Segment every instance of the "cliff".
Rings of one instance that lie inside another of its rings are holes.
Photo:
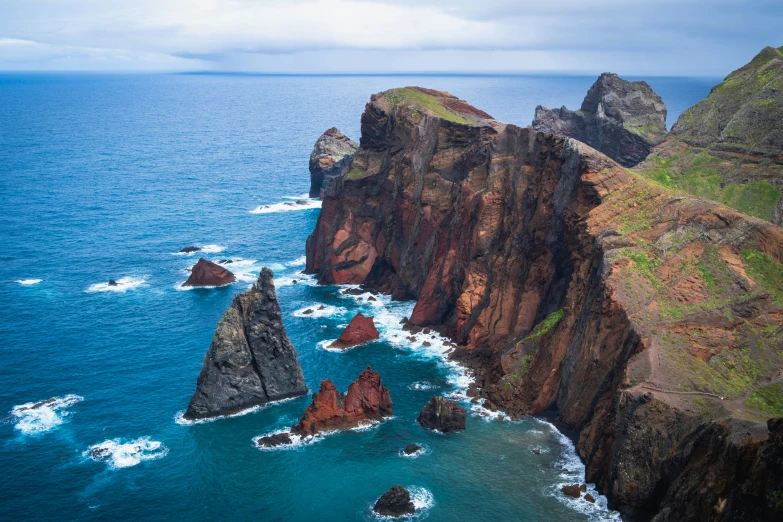
[[[333,127],[324,132],[318,139],[310,156],[309,165],[311,180],[309,195],[312,199],[320,196],[330,180],[340,175],[345,166],[349,164],[358,146],[351,140],[337,129]]]
[[[629,82],[612,73],[603,73],[591,87],[578,111],[572,111],[564,107],[554,110],[537,105],[532,126],[537,130],[576,139],[602,152],[622,165],[628,167],[634,166],[645,159],[654,145],[662,142],[666,136],[666,105],[647,83],[642,81]]]
[[[183,417],[192,420],[232,414],[248,408],[265,404],[269,402],[306,394],[307,389],[296,352],[288,338],[282,322],[282,316],[275,290],[272,270],[263,267],[256,284],[249,290],[236,296],[230,308],[226,311],[218,325],[198,378],[196,390]]]
[[[560,423],[579,432],[578,450],[586,463],[587,475],[626,517],[641,520],[674,520],[680,499],[696,495],[700,502],[688,506],[690,520],[729,520],[752,509],[758,518],[780,516],[783,474],[763,463],[758,448],[780,448],[764,422],[783,413],[774,399],[783,363],[783,230],[720,205],[689,197],[640,177],[576,140],[503,124],[447,93],[408,87],[374,95],[363,113],[360,146],[352,162],[325,193],[321,213],[307,245],[307,272],[316,274],[320,283],[352,283],[389,293],[396,299],[417,299],[410,323],[436,328],[460,344],[455,354],[476,370],[478,393],[513,413],[530,414],[555,409]],[[737,471],[723,454],[740,455],[745,471]],[[707,493],[692,484],[705,477],[716,477]],[[740,498],[752,490],[753,507],[739,507]]]
[[[766,47],[750,63],[733,72],[712,89],[708,97],[682,113],[665,142],[654,149],[650,157],[639,167],[639,171],[665,185],[680,189],[701,197],[718,201],[752,215],[783,225],[783,74],[783,48]]]

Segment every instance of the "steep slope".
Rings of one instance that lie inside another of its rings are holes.
[[[759,472],[753,516],[777,516],[783,507],[774,502],[775,491],[783,489],[783,474],[765,466],[751,448],[779,444],[770,438],[765,419],[778,414],[773,405],[750,401],[751,396],[783,377],[783,230],[724,207],[681,195],[637,176],[578,141],[504,124],[446,93],[415,88],[390,90],[372,97],[363,114],[360,147],[344,174],[327,190],[316,227],[307,244],[307,270],[324,283],[357,283],[403,298],[418,299],[410,322],[437,328],[460,344],[455,354],[477,371],[477,392],[505,408],[521,414],[556,409],[561,423],[580,432],[578,450],[587,463],[588,478],[608,494],[612,506],[639,521],[670,516],[675,502],[692,492],[691,483],[698,463],[724,479],[702,498],[691,517],[702,520],[723,504],[717,520],[728,520],[738,513],[736,494],[750,491],[748,477]],[[740,477],[720,455],[721,450],[744,455],[747,472]],[[710,444],[718,429],[731,436]]]
[[[783,224],[783,79],[783,48],[766,47],[750,63],[728,75],[723,81],[712,89],[708,97],[684,112],[675,124],[667,141],[655,148],[650,158],[638,167],[640,171],[661,183],[684,190],[701,197],[716,200],[760,218]]]
[[[197,388],[183,417],[192,420],[232,414],[244,409],[265,404],[269,402],[306,394],[307,389],[296,352],[289,340],[282,322],[282,316],[275,290],[272,270],[263,267],[256,284],[249,290],[236,296],[230,308],[226,311],[217,327],[197,382]]]
[[[661,143],[666,136],[666,105],[647,83],[642,81],[629,82],[612,73],[603,73],[591,87],[578,111],[572,111],[564,107],[553,109],[537,106],[532,127],[540,131],[577,139],[604,153],[625,167],[634,166],[645,159],[654,145]]]

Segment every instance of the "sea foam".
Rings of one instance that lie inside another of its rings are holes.
[[[120,438],[108,440],[90,447],[82,455],[98,462],[106,462],[110,469],[119,469],[134,466],[144,461],[155,460],[164,457],[168,452],[168,448],[158,441],[154,441],[147,437],[141,437],[134,440],[125,442]]]
[[[265,205],[261,205],[248,212],[253,214],[264,214],[314,209],[321,208],[321,203],[320,199],[312,199],[306,194],[299,196],[288,196],[283,199],[293,200]]]
[[[89,286],[86,291],[91,293],[98,292],[125,292],[129,290],[134,289],[144,284],[146,280],[144,278],[124,277],[116,280],[116,285],[111,285],[107,282],[97,283]]]
[[[16,420],[15,428],[26,435],[42,434],[50,431],[63,423],[70,412],[64,410],[64,409],[85,399],[79,395],[69,394],[63,397],[55,397],[46,401],[32,402],[14,406],[10,413],[11,417]]]
[[[19,280],[16,280],[16,284],[17,283],[24,286],[29,286],[34,285],[39,283],[43,280],[41,279],[23,279]]]

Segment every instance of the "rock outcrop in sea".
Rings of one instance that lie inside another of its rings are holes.
[[[236,296],[218,324],[198,378],[196,390],[184,415],[185,419],[192,420],[233,414],[246,409],[275,401],[307,394],[307,388],[295,349],[289,340],[282,322],[282,316],[275,289],[272,270],[263,267],[256,282],[250,290]]]
[[[442,433],[450,433],[465,430],[466,413],[464,408],[455,401],[445,399],[444,397],[433,395],[428,403],[421,410],[417,420],[420,425],[425,428],[438,431]]]
[[[309,166],[311,181],[309,196],[315,198],[322,197],[323,192],[331,180],[340,175],[345,167],[352,159],[358,145],[342,133],[338,129],[333,127],[324,132],[318,139],[310,156]]]
[[[536,130],[573,138],[587,144],[612,158],[623,166],[632,167],[645,159],[654,145],[662,142],[666,136],[666,105],[645,81],[627,81],[612,73],[603,73],[589,90],[579,111],[572,111],[564,107],[554,110],[537,105],[532,125]]]
[[[751,62],[730,74],[712,89],[708,97],[683,112],[673,127],[667,140],[655,148],[650,156],[637,170],[660,183],[708,199],[715,200],[751,215],[783,225],[783,48],[766,47]]]
[[[207,260],[201,257],[196,264],[192,267],[191,272],[188,278],[182,285],[184,287],[221,286],[235,282],[236,278],[233,273],[220,265]]]
[[[633,520],[675,520],[685,509],[690,519],[771,520],[782,515],[783,468],[770,465],[782,445],[770,417],[780,417],[778,401],[783,340],[783,229],[739,212],[665,188],[621,166],[577,140],[502,123],[447,93],[418,88],[388,90],[372,97],[362,116],[360,150],[324,196],[320,217],[307,243],[307,269],[322,283],[348,283],[417,301],[409,322],[413,327],[431,327],[459,344],[453,355],[474,369],[477,394],[516,416],[556,410],[558,422],[578,433],[577,451],[586,463],[586,478],[608,497],[610,506]]]
[[[349,324],[343,331],[338,339],[331,343],[330,347],[340,348],[344,349],[356,346],[379,338],[380,334],[375,326],[373,317],[357,313],[352,319]]]
[[[292,433],[303,436],[310,436],[325,432],[355,428],[369,422],[376,422],[393,415],[391,399],[387,388],[381,385],[381,376],[368,366],[349,387],[347,394],[340,393],[329,379],[321,381],[320,389],[313,397],[312,404],[306,409],[297,425],[292,428]]]
[[[381,516],[398,517],[415,513],[415,507],[411,499],[409,491],[399,485],[395,485],[382,495],[375,504],[373,510]]]

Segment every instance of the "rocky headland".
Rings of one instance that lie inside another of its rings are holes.
[[[263,267],[256,282],[251,289],[236,296],[218,324],[198,378],[196,390],[184,415],[184,419],[193,420],[233,414],[248,408],[263,405],[269,402],[304,395],[308,392],[295,349],[289,340],[282,322],[282,316],[275,289],[272,270]]]
[[[715,200],[751,215],[783,225],[783,48],[766,47],[751,62],[730,74],[712,89],[708,97],[682,113],[665,142],[655,147],[650,156],[637,170],[667,187],[676,188],[706,199]]]
[[[309,165],[311,180],[309,195],[312,198],[322,197],[322,193],[330,181],[341,174],[343,169],[351,162],[358,145],[342,133],[338,129],[333,127],[324,132],[318,139],[310,156]]]
[[[626,167],[635,166],[646,158],[654,146],[662,142],[666,136],[666,105],[645,81],[627,81],[612,73],[603,73],[589,90],[579,110],[573,111],[566,108],[552,109],[541,106],[536,106],[533,128],[540,131],[573,138],[593,147]]]
[[[329,379],[321,381],[320,389],[313,397],[312,403],[304,412],[298,424],[291,429],[292,433],[302,436],[311,436],[325,432],[355,428],[369,422],[376,422],[393,415],[391,399],[387,388],[381,385],[381,376],[368,366],[348,388],[347,394],[340,393]]]
[[[352,319],[349,324],[343,331],[337,340],[331,343],[331,347],[344,349],[356,346],[379,338],[380,334],[375,326],[373,317],[358,313]]]
[[[772,464],[781,452],[780,421],[766,421],[782,414],[774,398],[783,378],[783,229],[718,204],[697,199],[626,169],[578,140],[503,123],[447,93],[411,87],[373,95],[362,116],[360,146],[349,166],[325,189],[321,214],[307,244],[307,269],[322,283],[348,283],[417,301],[409,323],[436,329],[459,344],[454,355],[476,371],[476,393],[517,416],[556,409],[558,422],[578,433],[577,450],[586,463],[586,475],[625,517],[636,520],[773,520],[783,515],[783,471]]]
[[[236,278],[233,273],[220,265],[207,260],[201,257],[196,264],[192,267],[191,272],[188,278],[181,286],[186,287],[221,286],[235,282]]]

